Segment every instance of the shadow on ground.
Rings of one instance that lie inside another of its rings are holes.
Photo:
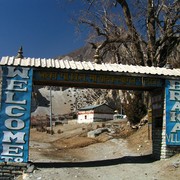
[[[122,164],[131,163],[129,164],[138,163],[151,163],[157,160],[152,157],[152,154],[148,154],[150,155],[138,156],[125,156],[120,158],[114,159],[100,160],[94,161],[76,162],[36,162],[34,163],[35,167],[40,168],[60,168],[77,167],[91,167],[108,166]]]

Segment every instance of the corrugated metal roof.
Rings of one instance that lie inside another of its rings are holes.
[[[87,106],[80,109],[78,110],[92,110],[102,105],[89,105],[91,106]]]
[[[112,109],[112,108],[108,106],[108,105],[104,103],[105,104],[93,105],[87,106],[80,109],[79,108],[80,111],[87,110],[92,110],[104,105],[105,106],[107,106]]]
[[[83,70],[108,72],[125,73],[130,73],[142,75],[142,74],[151,75],[161,76],[180,77],[180,69],[171,69],[155,67],[139,66],[128,65],[116,64],[106,64],[108,63],[97,64],[92,62],[88,62],[82,61],[84,62],[70,60],[62,59],[63,60],[53,59],[27,58],[19,59],[21,58],[10,57],[6,56],[8,57],[2,57],[1,62],[0,60],[0,65],[7,65],[22,66],[26,67],[45,68],[68,69],[77,70]]]

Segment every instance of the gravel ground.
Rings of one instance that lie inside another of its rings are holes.
[[[99,180],[132,180],[130,179],[139,180],[174,180],[178,180],[178,177],[180,177],[180,156],[176,156],[167,160],[156,161],[151,158],[151,155],[146,155],[140,156],[139,154],[131,152],[130,150],[126,151],[126,142],[123,140],[116,140],[115,143],[112,140],[105,143],[94,144],[87,147],[81,149],[82,154],[79,156],[81,160],[86,156],[86,161],[78,161],[78,159],[74,160],[77,162],[65,162],[61,161],[56,162],[54,161],[50,163],[48,162],[44,162],[39,159],[40,163],[36,162],[35,165],[38,168],[32,173],[23,175],[23,179],[28,180]],[[122,150],[120,155],[119,150]]]
[[[119,138],[114,138],[102,143],[97,143],[84,147],[65,149],[54,147],[52,141],[54,142],[59,138],[56,136],[51,137],[45,134],[33,132],[31,136],[30,149],[30,157],[36,168],[33,173],[24,173],[22,177],[18,177],[17,179],[32,180],[132,180],[176,180],[180,179],[180,154],[166,160],[159,160],[157,161],[152,158],[150,146],[148,146],[150,142],[144,134],[147,132],[147,127],[136,133],[131,137],[123,139]],[[76,132],[75,127],[71,131],[71,135],[78,138],[73,141],[79,140],[77,135],[80,130],[78,127]],[[67,136],[68,142],[71,136],[67,132],[61,135],[64,140]],[[139,136],[139,143],[138,139]]]

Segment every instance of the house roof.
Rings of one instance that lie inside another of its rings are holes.
[[[8,57],[3,57],[0,61],[0,65],[8,65],[28,67],[41,68],[50,68],[66,70],[76,70],[93,71],[104,72],[104,73],[108,72],[112,72],[117,74],[121,74],[125,73],[130,75],[134,74],[135,75],[150,75],[163,78],[163,76],[173,78],[180,78],[180,69],[170,69],[157,67],[137,66],[132,65],[114,64],[108,64],[106,63],[98,64],[88,61],[90,62],[82,61],[84,62],[70,60],[62,59],[61,60],[57,59],[51,59],[31,58],[20,58],[10,57],[6,56]]]
[[[93,105],[87,106],[79,109],[79,111],[88,110],[92,110],[104,105],[107,106],[112,109],[111,107],[104,103],[105,104]]]

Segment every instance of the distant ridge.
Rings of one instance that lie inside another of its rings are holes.
[[[94,54],[94,50],[92,49],[91,45],[87,45],[83,47],[76,50],[65,55],[59,56],[55,58],[60,59],[62,59],[67,58],[65,59],[69,58],[69,60],[73,59],[75,61],[91,61],[91,63],[94,59],[93,58]]]

